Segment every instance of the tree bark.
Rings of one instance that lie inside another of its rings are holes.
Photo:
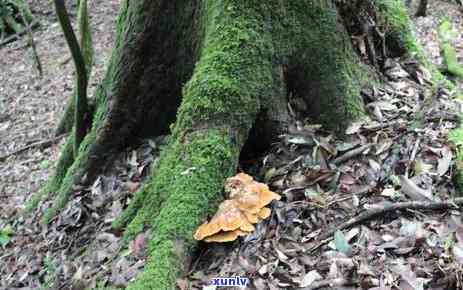
[[[420,0],[420,1],[419,5],[415,14],[415,17],[425,17],[426,15],[427,8],[428,2],[428,0]]]
[[[301,114],[336,132],[343,132],[347,124],[363,114],[363,106],[359,90],[370,80],[366,66],[361,64],[353,49],[347,26],[340,15],[334,1],[234,0],[212,1],[139,0],[135,1],[123,1],[119,18],[117,38],[104,81],[96,93],[96,111],[93,118],[93,126],[80,147],[77,158],[72,158],[72,139],[65,146],[55,176],[35,199],[52,198],[55,203],[44,219],[46,223],[62,208],[70,197],[74,185],[91,182],[103,164],[110,160],[113,154],[128,145],[134,138],[168,133],[172,127],[170,140],[147,183],[136,193],[132,202],[114,226],[125,229],[126,238],[130,239],[147,227],[151,227],[153,234],[150,245],[150,257],[144,272],[128,289],[174,289],[176,280],[188,263],[188,257],[194,248],[193,231],[222,198],[223,180],[236,172],[241,152],[247,148],[251,151],[269,143],[285,129],[289,121],[287,105],[291,98],[303,99],[306,109]],[[384,5],[377,9],[388,11],[388,6]],[[401,0],[393,0],[395,4],[403,6]],[[400,26],[393,33],[401,33]]]

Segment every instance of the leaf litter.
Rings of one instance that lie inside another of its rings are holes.
[[[253,234],[229,245],[205,245],[190,269],[188,289],[206,289],[211,278],[243,276],[250,278],[250,289],[397,289],[409,290],[432,289],[462,289],[463,246],[461,242],[463,227],[460,210],[436,211],[405,210],[389,212],[348,229],[336,230],[338,226],[368,210],[379,209],[398,202],[439,202],[460,196],[452,182],[455,171],[455,145],[448,141],[447,136],[451,130],[458,127],[461,113],[461,100],[454,98],[454,93],[441,88],[433,92],[429,86],[429,72],[415,62],[388,59],[386,74],[387,80],[384,86],[362,91],[367,101],[368,117],[352,124],[346,131],[348,138],[342,141],[325,131],[318,125],[296,121],[270,152],[247,170],[257,179],[269,184],[270,188],[283,196],[282,201],[274,201],[271,219],[261,223]],[[434,22],[421,30],[421,36],[429,38],[428,26],[435,27],[436,15],[416,20],[419,24],[426,21]],[[454,10],[451,15],[457,23],[461,23],[461,15],[456,15]],[[442,61],[432,52],[435,63]]]
[[[209,244],[201,248],[187,276],[177,281],[179,289],[212,289],[208,283],[212,277],[247,276],[251,282],[250,289],[462,289],[463,227],[459,211],[416,211],[394,212],[344,230],[335,230],[337,226],[364,211],[403,201],[445,201],[457,194],[451,180],[455,170],[455,145],[446,141],[449,131],[458,126],[462,103],[444,89],[429,93],[429,72],[412,61],[406,62],[388,59],[385,86],[363,91],[369,117],[353,124],[347,130],[348,140],[339,140],[317,124],[295,121],[271,151],[245,170],[283,196],[282,200],[273,202],[270,220],[255,225],[255,231],[231,244]],[[113,230],[111,224],[127,205],[157,159],[165,138],[141,140],[139,145],[122,152],[91,186],[76,188],[72,200],[47,228],[37,223],[43,210],[51,205],[44,201],[33,216],[7,222],[14,209],[26,199],[28,195],[7,195],[0,225],[0,289],[37,289],[41,287],[68,289],[94,288],[101,285],[124,287],[144,269],[150,232],[148,228],[127,245],[121,240],[121,233]],[[10,159],[4,173],[27,180],[24,173],[30,163],[37,165],[43,173],[50,169],[47,164],[40,164],[40,160],[57,158],[58,146],[30,151]],[[435,63],[441,62],[433,31],[437,16],[416,19],[419,35],[426,40],[426,47]],[[37,134],[37,127],[31,126],[4,145],[6,152],[13,150],[33,136],[46,136],[49,132]],[[0,132],[5,132],[27,120],[19,118],[15,120],[2,113],[0,117]],[[2,186],[11,190],[26,183],[6,180]],[[47,176],[43,175],[36,180],[37,185],[23,192],[34,192]],[[429,12],[436,9],[444,1],[431,1]],[[334,233],[322,244],[318,239],[333,229]],[[461,26],[461,16],[450,12],[451,19]],[[33,91],[33,87],[27,85],[21,91]],[[34,118],[36,112],[19,115]],[[56,115],[56,106],[49,110]],[[35,81],[19,80],[27,84]],[[34,105],[26,98],[27,105]]]

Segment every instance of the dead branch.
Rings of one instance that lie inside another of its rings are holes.
[[[350,151],[349,151],[333,160],[333,163],[337,165],[342,163],[362,153],[366,150],[372,146],[372,144],[366,144]]]
[[[34,20],[30,23],[31,24],[25,26],[24,29],[19,32],[12,35],[3,39],[0,39],[0,47],[1,47],[14,41],[19,39],[25,34],[26,34],[28,29],[34,29],[40,25],[38,21]]]
[[[65,136],[68,134],[62,134],[64,135],[57,136],[50,139],[48,139],[36,142],[23,147],[16,150],[12,152],[2,156],[0,156],[0,162],[4,161],[8,158],[15,155],[19,154],[30,149],[38,147],[41,148],[45,148],[50,146],[54,144],[60,140]]]
[[[333,287],[338,287],[345,286],[356,285],[359,283],[358,282],[351,280],[343,278],[334,278],[336,279],[332,279],[320,281],[315,282],[310,286],[302,288],[298,288],[301,290],[314,290],[326,287],[330,287],[330,289]]]
[[[427,211],[425,210],[435,211],[452,209],[456,209],[463,204],[463,198],[457,198],[450,201],[443,202],[421,201],[417,201],[394,203],[385,205],[382,207],[368,210],[360,214],[341,224],[335,228],[319,236],[320,242],[311,248],[310,251],[311,252],[330,241],[333,235],[337,230],[341,231],[377,218],[381,217],[390,212],[398,211],[415,210],[420,210]]]

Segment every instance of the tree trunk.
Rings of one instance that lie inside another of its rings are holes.
[[[96,111],[93,118],[93,126],[81,145],[76,160],[72,156],[72,137],[66,145],[55,175],[29,206],[44,198],[54,198],[54,204],[43,219],[46,223],[63,207],[70,197],[74,185],[91,182],[102,165],[109,161],[114,153],[128,145],[137,137],[165,134],[172,128],[169,144],[165,147],[149,181],[135,194],[134,199],[114,226],[120,228],[126,227],[126,237],[130,238],[148,226],[154,230],[150,246],[150,257],[144,272],[128,289],[174,289],[176,279],[188,263],[188,258],[195,245],[192,232],[215,207],[222,197],[223,180],[236,172],[240,154],[243,148],[262,148],[285,130],[289,117],[286,105],[294,99],[302,100],[301,113],[315,122],[322,122],[326,128],[339,132],[364,112],[359,90],[372,78],[367,76],[370,71],[353,50],[350,34],[351,30],[343,13],[341,18],[334,1],[299,0],[243,1],[234,0],[212,1],[139,0],[135,1],[122,1],[116,41],[104,81],[96,92]],[[412,39],[401,0],[376,1],[375,11],[380,11],[388,23],[385,33],[399,43]],[[404,18],[397,22],[397,14],[388,14],[392,7],[401,11]]]
[[[420,1],[419,5],[415,14],[415,17],[425,17],[426,15],[427,8],[428,2],[428,0],[420,0]]]

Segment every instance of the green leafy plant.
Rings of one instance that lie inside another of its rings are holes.
[[[11,226],[7,225],[2,229],[0,231],[0,245],[3,249],[4,248],[9,244],[14,233],[13,229]]]

